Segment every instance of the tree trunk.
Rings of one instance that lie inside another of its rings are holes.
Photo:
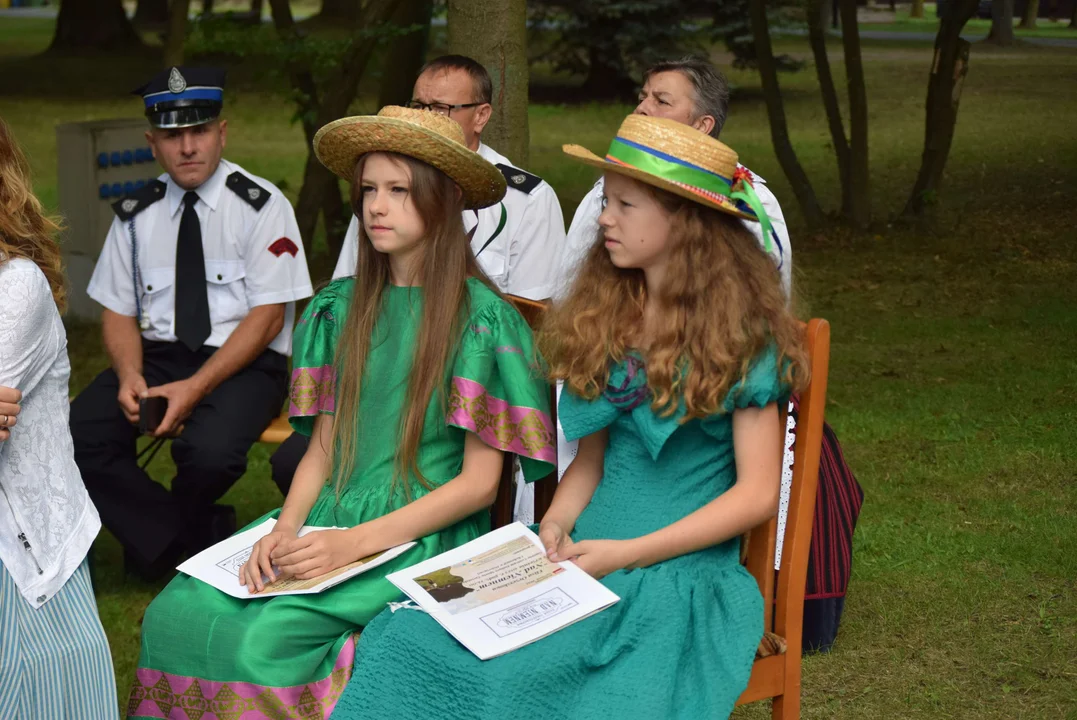
[[[1015,40],[1013,24],[1014,0],[993,0],[991,6],[992,22],[987,41],[1003,46],[1012,46]]]
[[[322,5],[318,16],[319,20],[330,22],[352,28],[358,20],[361,10],[361,0],[322,0]]]
[[[528,167],[530,142],[528,125],[529,69],[526,51],[526,0],[502,0],[496,3],[485,0],[448,0],[448,52],[468,55],[485,66],[493,80],[492,117],[483,134],[483,141],[521,167]]]
[[[1022,29],[1035,29],[1036,27],[1039,5],[1039,0],[1027,0],[1022,20],[1019,26]]]
[[[400,3],[392,21],[397,27],[413,29],[405,35],[395,38],[385,58],[384,69],[379,91],[378,104],[380,108],[389,105],[405,105],[411,100],[413,86],[419,71],[425,61],[428,45],[433,4],[432,0],[409,0]]]
[[[839,101],[830,68],[826,45],[825,13],[827,9],[825,0],[809,0],[807,14],[809,41],[813,54],[819,84],[837,164],[842,192],[841,211],[843,217],[849,213],[852,202],[850,195],[849,170],[849,145],[845,134]]]
[[[777,71],[770,38],[765,0],[749,0],[749,11],[753,36],[757,51],[757,62],[769,120],[772,140],[778,160],[791,185],[805,220],[809,227],[816,227],[822,224],[824,218],[822,210],[814,190],[796,155],[789,138],[787,124],[777,76]]]
[[[168,33],[164,49],[163,63],[166,67],[182,65],[184,57],[184,44],[187,31],[190,0],[171,0],[169,11],[169,18]]]
[[[925,139],[920,168],[910,196],[903,211],[904,215],[920,215],[936,198],[955,131],[959,100],[964,78],[967,74],[970,44],[960,38],[960,33],[977,8],[978,0],[951,0],[954,6],[941,21],[935,44],[935,52],[929,79],[926,110]]]
[[[910,18],[924,18],[924,4],[923,0],[912,0],[910,11]]]
[[[201,17],[208,17],[212,15],[214,11],[214,0],[202,0],[202,8]]]
[[[166,28],[169,19],[168,6],[168,0],[138,0],[134,16],[131,21],[134,27],[141,29],[156,28]]]
[[[843,197],[848,194],[849,202],[846,218],[855,228],[864,229],[869,225],[871,215],[869,176],[868,108],[857,16],[856,0],[838,0],[842,19],[842,35],[847,81],[847,89],[850,112],[850,136],[849,169],[847,176],[849,186],[847,194],[843,188]]]
[[[264,5],[264,0],[251,0],[250,8],[249,12],[254,22],[260,22],[262,16]]]
[[[363,32],[386,24],[400,0],[369,0],[357,22],[350,43],[325,86],[324,93],[317,89],[308,54],[295,52],[288,70],[299,101],[298,114],[302,121],[308,152],[303,181],[295,207],[297,221],[306,251],[309,256],[319,214],[323,214],[331,252],[339,254],[343,231],[336,235],[344,209],[338,179],[319,162],[313,151],[312,143],[315,132],[329,122],[345,115],[358,90],[358,84],[377,43]],[[274,24],[283,43],[301,46],[305,41],[297,31],[288,0],[270,0]]]
[[[1077,0],[1073,1],[1073,8],[1069,28],[1073,29],[1077,29]]]
[[[56,53],[82,54],[96,52],[114,52],[136,49],[142,46],[141,40],[127,16],[120,0],[99,0],[93,3],[82,0],[61,0],[53,39],[48,51]]]

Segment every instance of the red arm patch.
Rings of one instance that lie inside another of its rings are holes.
[[[281,237],[268,246],[268,250],[277,257],[279,257],[286,252],[295,257],[299,249],[292,240],[286,237]]]

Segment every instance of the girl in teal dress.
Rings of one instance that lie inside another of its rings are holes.
[[[738,218],[766,220],[755,194],[737,169],[737,154],[707,135],[673,121],[634,115],[625,120],[604,160],[575,145],[564,148],[569,155],[605,169],[605,204],[600,229],[570,296],[552,313],[543,332],[543,348],[554,377],[566,383],[558,410],[567,438],[580,440],[578,455],[568,469],[538,530],[552,560],[572,560],[622,598],[612,607],[509,654],[482,662],[421,611],[382,612],[366,629],[359,640],[355,674],[339,703],[333,720],[368,718],[712,718],[728,716],[746,685],[763,628],[763,605],[756,582],[739,562],[740,535],[776,514],[783,451],[777,404],[805,380],[806,359],[797,322],[788,312],[776,268]]]
[[[355,634],[391,601],[402,597],[384,575],[469,541],[489,530],[488,508],[496,495],[504,451],[516,453],[529,480],[549,474],[555,457],[548,384],[531,359],[537,357],[529,327],[478,271],[462,226],[461,210],[494,204],[505,191],[500,171],[464,146],[458,124],[432,112],[387,107],[376,117],[347,118],[325,126],[314,139],[321,162],[353,183],[352,204],[363,228],[356,277],[334,281],[314,297],[297,324],[289,415],[296,431],[312,436],[283,507],[266,515],[278,519],[274,531],[256,544],[237,581],[257,592],[279,577],[312,578],[408,540],[418,544],[390,563],[315,595],[238,600],[186,575],[177,576],[147,609],[142,631],[142,651],[127,713],[134,718],[328,718],[352,671]],[[344,528],[296,536],[303,524]]]

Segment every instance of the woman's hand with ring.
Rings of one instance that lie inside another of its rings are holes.
[[[20,403],[22,398],[22,393],[17,389],[0,386],[0,442],[9,439],[10,435],[10,429],[17,424],[17,417],[21,409]]]

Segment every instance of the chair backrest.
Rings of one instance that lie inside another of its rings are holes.
[[[516,484],[516,459],[513,453],[505,453],[502,474],[494,504],[491,509],[491,526],[496,529],[512,522]],[[549,303],[531,300],[509,294],[507,298],[534,331],[538,330],[549,307]],[[548,508],[556,489],[557,475],[556,470],[549,475],[535,482],[535,520],[539,521]],[[556,418],[556,390],[551,384],[551,418]]]
[[[774,571],[777,525],[774,518],[750,531],[745,566],[757,581],[764,599],[764,630],[781,636],[787,643],[787,652],[796,657],[801,654],[803,607],[812,523],[817,488],[829,363],[830,329],[827,320],[811,319],[805,329],[805,340],[810,363],[810,378],[807,388],[801,393],[794,451],[794,461],[780,573]],[[783,411],[782,429],[784,439],[785,415]]]

